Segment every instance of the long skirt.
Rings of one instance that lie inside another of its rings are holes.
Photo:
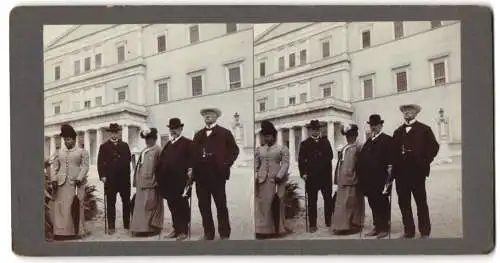
[[[256,185],[255,194],[255,228],[256,234],[261,234],[263,235],[276,234],[280,235],[288,232],[285,226],[285,203],[284,201],[286,189],[286,183],[284,182],[277,184],[268,179],[264,182]],[[276,231],[274,214],[272,204],[276,192],[279,199],[279,224],[278,231]]]
[[[351,230],[355,228],[363,226],[364,214],[364,198],[362,194],[356,186],[347,185],[345,186],[338,186],[334,212],[333,219],[333,224],[332,226],[333,230],[338,231]]]
[[[134,206],[130,228],[130,231],[134,233],[147,233],[154,232],[160,230],[163,226],[164,213],[163,204],[163,199],[155,188],[137,188],[136,193]]]
[[[63,185],[58,187],[55,194],[55,199],[53,202],[53,219],[53,232],[55,236],[68,236],[83,235],[86,231],[84,227],[84,205],[85,187],[84,185],[77,187],[71,184],[67,180]],[[80,201],[79,222],[79,233],[76,233],[71,210],[73,199],[75,195],[75,187],[76,189],[76,193]]]

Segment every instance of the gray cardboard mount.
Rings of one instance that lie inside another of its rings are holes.
[[[494,172],[493,53],[492,12],[488,7],[474,6],[117,6],[113,7],[97,6],[26,6],[13,8],[10,18],[11,115],[12,171],[12,248],[16,254],[30,256],[173,255],[252,255],[348,254],[352,255],[381,254],[478,254],[491,252],[494,247],[495,228],[494,221]],[[43,95],[43,52],[42,29],[44,24],[100,24],[236,22],[241,23],[251,23],[343,21],[375,21],[379,20],[461,20],[462,32],[462,90],[463,226],[463,238],[456,239],[400,240],[329,240],[229,241],[199,242],[83,242],[75,243],[45,242],[43,228],[43,184],[42,169],[44,132]]]

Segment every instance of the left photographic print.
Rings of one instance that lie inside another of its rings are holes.
[[[97,25],[44,25],[44,116],[45,236],[47,241],[177,241],[230,239],[235,240],[254,239],[253,176],[254,121],[253,98],[253,28],[251,24],[221,23],[217,24],[119,24]]]

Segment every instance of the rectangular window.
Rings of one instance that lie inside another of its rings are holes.
[[[443,61],[439,62],[437,62],[433,63],[434,85],[438,85],[446,83],[446,75],[445,62]]]
[[[84,68],[85,72],[90,71],[91,67],[91,59],[92,58],[88,57],[86,59],[85,57],[84,64]]]
[[[237,67],[228,68],[229,78],[229,89],[237,89],[241,88],[241,75],[240,66],[235,66]]]
[[[323,88],[323,96],[324,98],[331,97],[332,95],[332,89],[329,85],[328,87]]]
[[[367,48],[371,46],[371,32],[368,30],[362,32],[362,48]]]
[[[74,62],[74,74],[76,75],[80,74],[80,61],[78,60]]]
[[[237,31],[237,24],[235,23],[227,23],[226,26],[226,32],[228,33],[232,33]]]
[[[295,105],[296,103],[296,97],[294,96],[290,97],[289,98],[289,105]]]
[[[84,103],[84,108],[89,109],[91,106],[91,101],[90,100],[86,100]]]
[[[163,103],[168,101],[168,82],[166,81],[162,81],[158,83],[158,93],[159,103]]]
[[[102,65],[102,54],[100,53],[98,54],[96,54],[95,57],[95,68],[100,68]]]
[[[295,53],[291,53],[290,55],[289,53],[289,67],[291,68],[295,67],[296,63],[295,65]]]
[[[440,27],[442,25],[442,21],[432,21],[430,22],[431,24],[431,29],[434,29]]]
[[[280,68],[278,68],[280,72],[284,71],[285,67],[285,62],[284,57],[279,57],[278,61],[279,67]]]
[[[101,106],[102,104],[102,96],[97,96],[95,99],[95,106]]]
[[[322,57],[325,58],[330,56],[330,43],[329,41],[325,41],[323,42],[322,43]]]
[[[190,37],[190,43],[194,43],[199,41],[199,26],[197,25],[193,26],[192,25],[189,29]]]
[[[202,76],[195,76],[191,77],[192,95],[193,96],[201,96],[203,93],[203,83]]]
[[[300,53],[300,65],[305,65],[307,62],[307,50],[303,49],[305,50],[301,50]]]
[[[260,101],[259,104],[259,112],[263,112],[266,111],[266,101]]]
[[[300,96],[300,103],[305,103],[307,100],[307,93],[301,93]]]
[[[54,108],[54,114],[56,115],[60,114],[61,107],[59,106],[61,105],[55,105]]]
[[[395,73],[396,79],[397,92],[407,91],[408,87],[407,77],[407,73],[405,69],[404,71],[400,71]]]
[[[394,24],[394,35],[395,39],[398,39],[403,37],[404,35],[404,26],[403,21],[395,21]]]
[[[54,69],[54,78],[55,80],[59,80],[61,77],[61,73],[60,66],[56,66]]]
[[[119,90],[117,94],[118,100],[118,102],[124,102],[126,99],[126,91],[124,90],[120,90],[120,92]]]
[[[264,62],[260,62],[260,77],[264,77],[266,74],[266,63]]]
[[[160,53],[166,51],[166,37],[165,35],[161,35],[157,37],[157,52]]]
[[[122,45],[122,46],[117,47],[117,59],[118,63],[120,63],[124,61],[125,59],[125,46]]]
[[[365,79],[364,79],[362,83],[363,83],[363,94],[364,99],[374,98],[373,97],[373,78],[367,78]]]

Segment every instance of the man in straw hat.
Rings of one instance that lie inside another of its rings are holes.
[[[324,201],[325,215],[325,225],[330,228],[333,207],[332,200],[332,166],[333,152],[330,143],[326,137],[321,137],[320,128],[320,122],[312,119],[306,127],[311,131],[310,137],[300,143],[298,160],[300,176],[305,180],[308,204],[309,232],[317,232],[317,205],[318,191],[321,191]]]
[[[181,135],[184,125],[179,118],[170,118],[168,126],[170,132],[171,138],[164,147],[161,153],[159,163],[156,170],[162,195],[167,200],[168,206],[172,216],[173,226],[173,231],[167,235],[167,238],[175,238],[179,241],[186,240],[188,233],[188,226],[190,219],[190,213],[188,200],[182,196],[186,186],[192,183],[193,153],[193,141]]]
[[[389,197],[383,193],[384,187],[388,181],[394,157],[394,145],[392,137],[382,132],[384,122],[379,114],[374,114],[369,117],[368,123],[371,131],[370,136],[365,143],[358,157],[359,184],[362,191],[367,198],[372,211],[374,228],[371,232],[367,233],[366,236],[375,236],[378,238],[383,238],[389,235],[389,214],[390,212]]]
[[[107,129],[110,134],[109,140],[102,144],[99,149],[98,156],[98,172],[100,180],[104,183],[104,189],[106,198],[107,212],[107,219],[109,227],[108,234],[115,234],[115,224],[116,210],[115,206],[116,202],[116,195],[119,194],[122,201],[123,217],[123,224],[125,229],[129,229],[130,217],[131,210],[130,201],[131,188],[130,175],[131,152],[128,144],[122,141],[120,135],[121,127],[115,123],[111,123]]]
[[[425,183],[430,171],[430,165],[439,150],[439,145],[430,127],[416,120],[416,117],[421,110],[420,105],[410,104],[400,106],[400,110],[403,114],[405,123],[396,129],[393,136],[396,149],[396,161],[394,165],[394,173],[396,180],[396,188],[398,196],[398,201],[403,220],[404,228],[404,233],[401,238],[413,238],[415,235],[415,227],[411,205],[411,195],[413,195],[417,206],[418,224],[419,231],[422,238],[427,238],[430,234],[431,226],[427,201]]]
[[[231,231],[225,190],[226,182],[230,176],[230,169],[239,154],[239,149],[232,134],[229,130],[218,125],[215,121],[221,116],[221,111],[216,108],[206,108],[199,111],[205,120],[206,127],[196,132],[193,139],[194,147],[194,168],[193,173],[196,184],[196,192],[198,199],[198,203],[202,218],[204,233],[203,240],[213,240],[215,236],[215,229],[211,209],[211,197],[213,197],[217,210],[218,226],[219,234],[222,239],[229,239]]]
[[[87,151],[76,146],[76,140],[77,134],[73,127],[64,123],[61,127],[61,131],[60,135],[63,139],[66,147],[59,151],[53,158],[51,165],[51,179],[54,198],[53,213],[53,233],[56,239],[64,239],[74,237],[78,237],[87,234],[84,225],[84,209],[85,185],[87,181],[89,166],[89,155]]]

